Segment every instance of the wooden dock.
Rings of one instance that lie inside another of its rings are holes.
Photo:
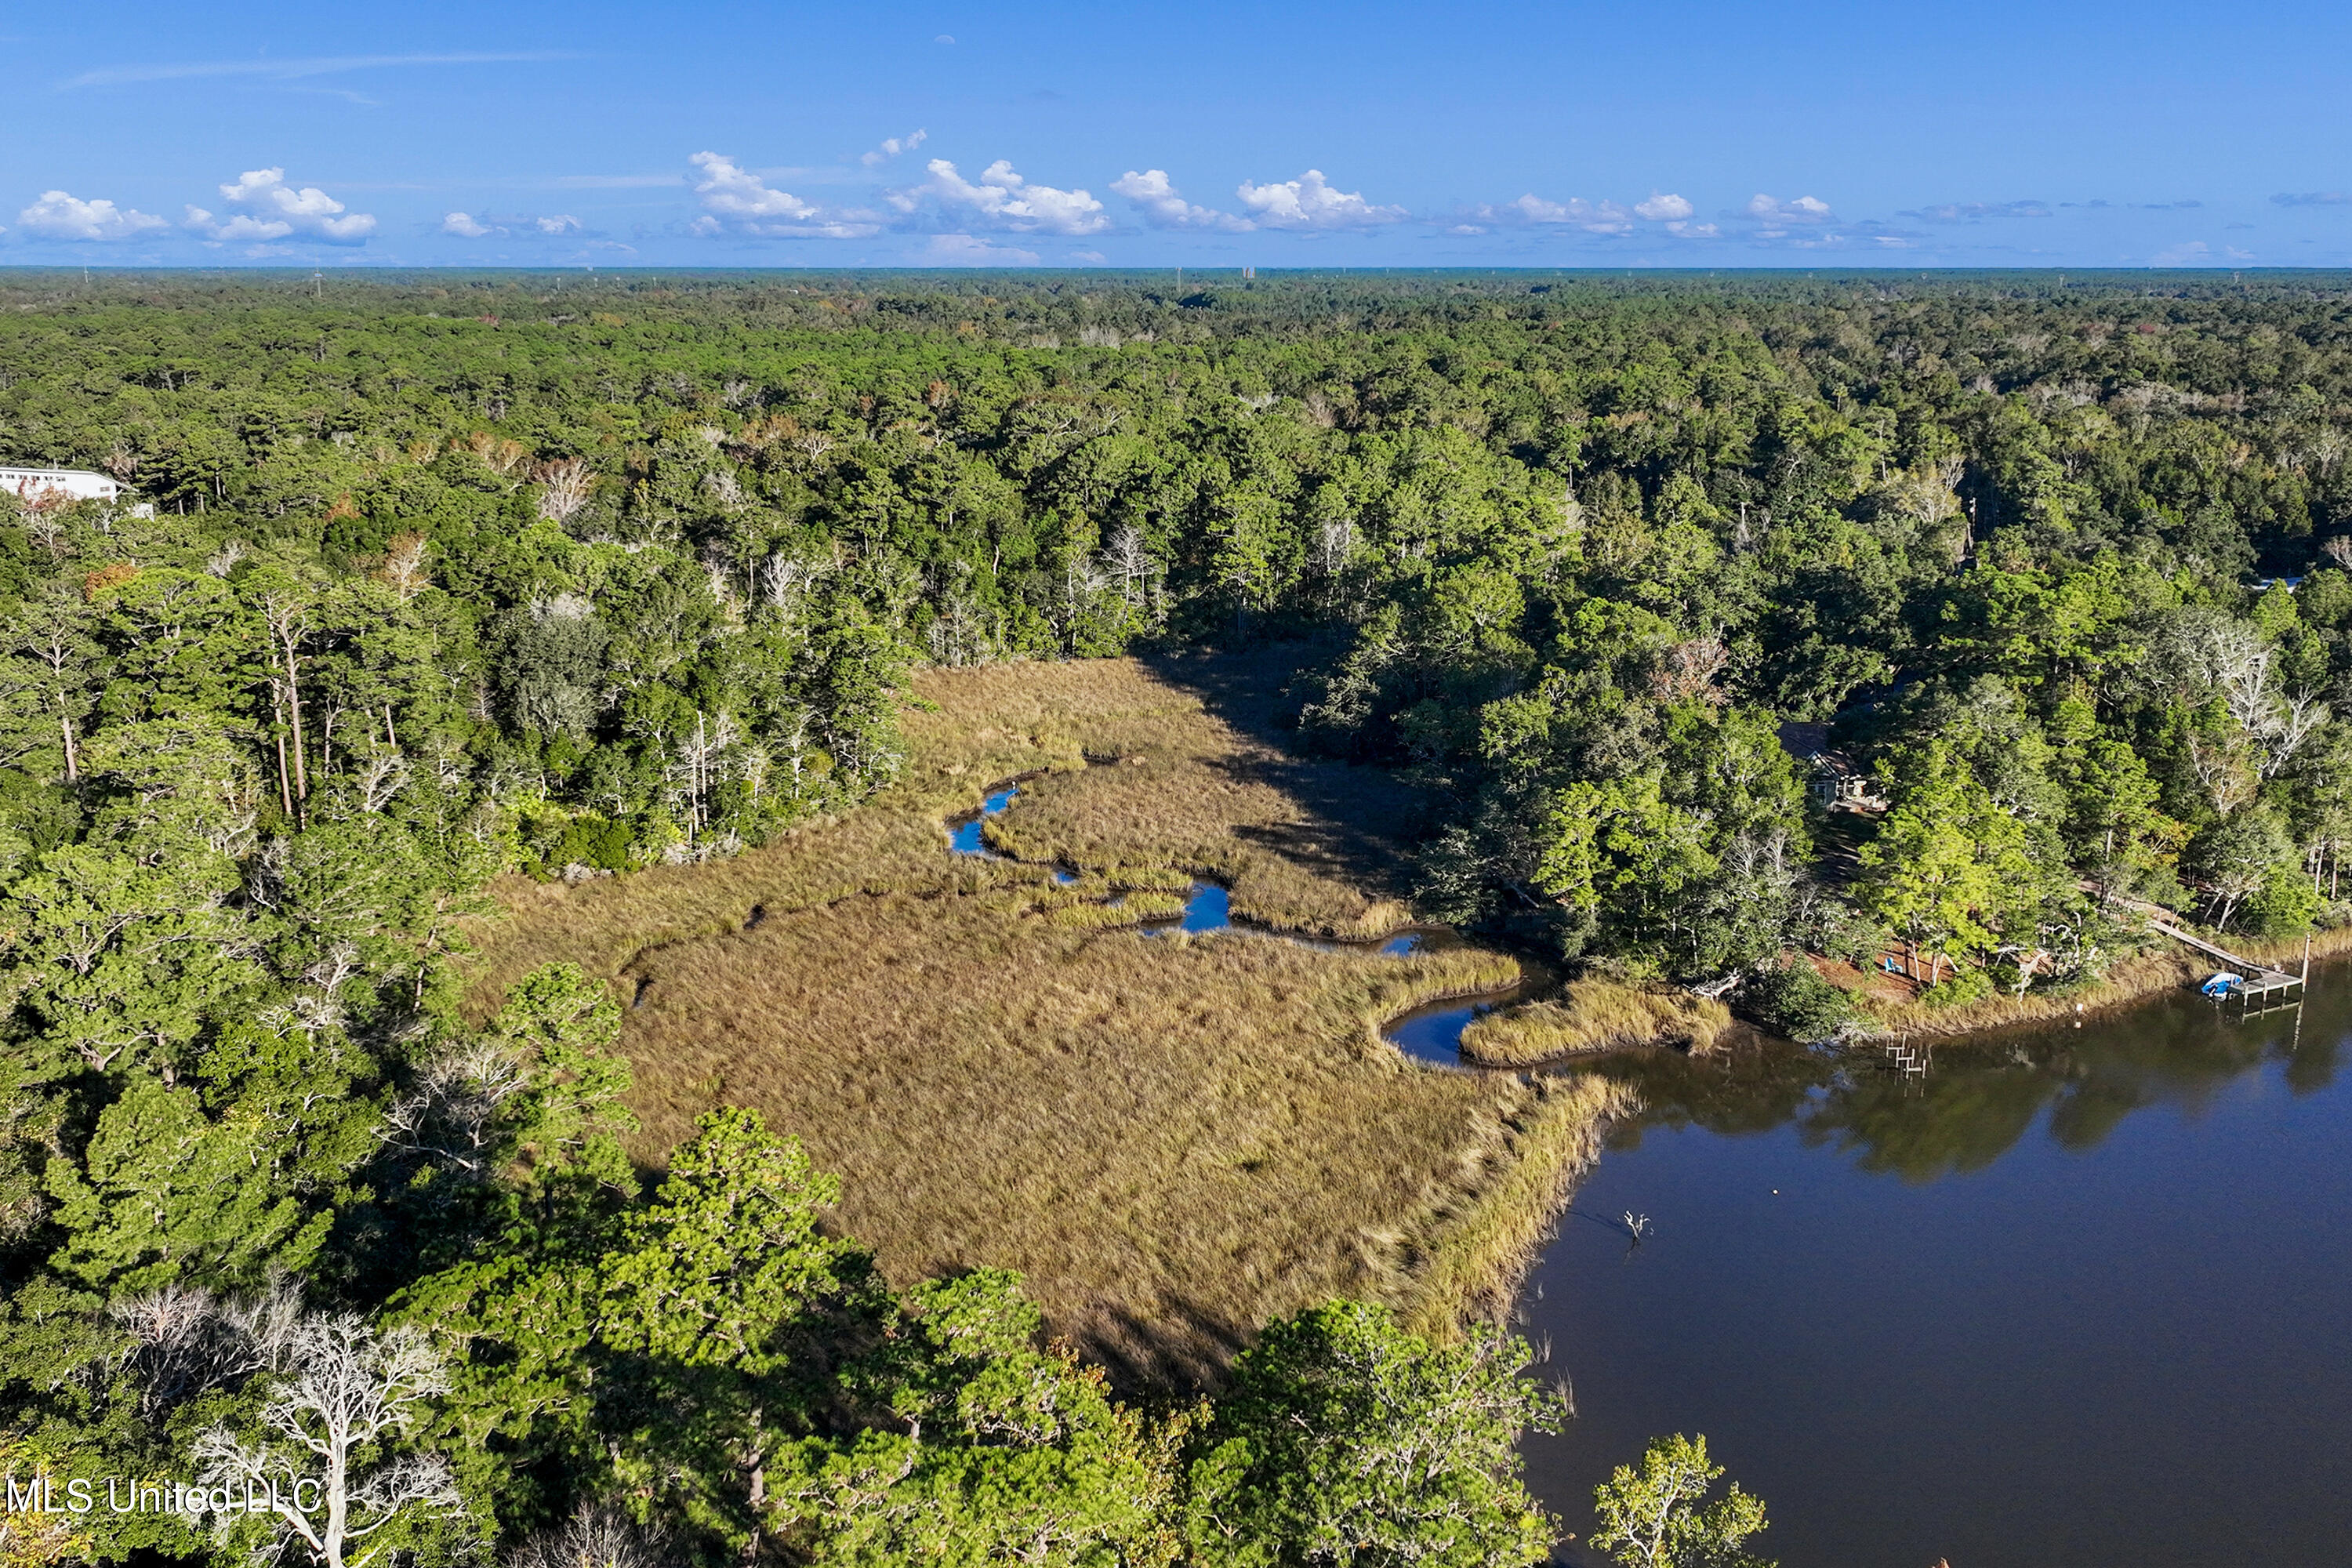
[[[2250,1009],[2263,1009],[2297,1000],[2305,977],[2246,960],[2165,921],[2149,914],[2150,927],[2191,948],[2212,957],[2239,977],[2239,984],[2231,993]]]

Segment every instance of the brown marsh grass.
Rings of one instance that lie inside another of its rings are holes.
[[[1153,668],[1128,660],[929,672],[918,678],[903,776],[864,808],[722,862],[565,887],[507,883],[509,918],[479,931],[473,1011],[540,963],[574,961],[632,997],[621,1044],[635,1067],[641,1158],[655,1163],[714,1105],[749,1104],[845,1178],[839,1226],[867,1242],[896,1280],[981,1264],[1021,1269],[1054,1326],[1139,1381],[1209,1378],[1266,1321],[1340,1294],[1391,1302],[1431,1328],[1505,1297],[1615,1103],[1604,1089],[1423,1068],[1379,1037],[1381,1023],[1437,995],[1496,991],[1519,978],[1513,959],[1471,949],[1394,956],[1317,950],[1245,931],[1156,937],[1068,925],[1119,915],[1099,900],[1122,889],[1131,909],[1162,910],[1191,873],[1230,880],[1236,913],[1294,930],[1348,936],[1391,931],[1406,917],[1379,872],[1409,803],[1381,774],[1289,757],[1248,714],[1258,675],[1244,664]],[[1031,774],[988,837],[1020,861],[950,856],[944,820],[976,809],[987,785]],[[1051,863],[1077,867],[1080,882],[1057,888]]]
[[[1179,868],[1234,879],[1234,912],[1283,929],[1377,936],[1404,922],[1387,878],[1409,802],[1404,791],[1379,771],[1291,760],[1255,725],[1212,715],[1200,690],[1245,716],[1265,706],[1278,667],[1237,660],[1178,660],[1163,670],[1123,659],[920,671],[912,681],[916,704],[901,715],[909,754],[898,779],[856,812],[799,828],[728,860],[690,867],[662,867],[570,887],[509,876],[494,889],[509,917],[478,929],[468,1009],[486,1014],[507,986],[545,962],[566,961],[611,977],[645,946],[736,931],[757,907],[774,914],[866,892],[963,890],[1044,879],[1045,863],[1065,858],[1095,869],[1125,872],[1113,885],[1169,890],[1183,886]],[[1020,800],[987,826],[992,844],[1035,867],[949,856],[945,820],[977,811],[989,786],[1026,774]],[[1106,789],[1088,755],[1115,760],[1156,744],[1167,773],[1150,780],[1148,762]],[[1084,821],[1073,822],[1063,781],[1092,777]],[[1102,840],[1076,847],[1062,836],[1074,826],[1100,828]],[[1202,780],[1234,786],[1195,796],[1186,787]]]
[[[1643,1109],[1640,1097],[1631,1086],[1593,1074],[1545,1074],[1531,1080],[1539,1092],[1512,1126],[1510,1143],[1490,1183],[1465,1193],[1460,1207],[1441,1216],[1437,1246],[1408,1311],[1408,1323],[1422,1331],[1443,1336],[1465,1316],[1500,1321],[1508,1313],[1519,1283],[1557,1231],[1558,1221],[1577,1184],[1599,1157],[1607,1126]]]
[[[1724,1003],[1684,994],[1653,990],[1597,977],[1570,983],[1561,997],[1489,1014],[1474,1020],[1464,1031],[1460,1048],[1465,1058],[1487,1067],[1526,1067],[1570,1056],[1637,1046],[1678,1043],[1696,1053],[1708,1050],[1733,1022]]]

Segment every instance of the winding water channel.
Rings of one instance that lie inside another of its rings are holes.
[[[1591,1529],[1591,1489],[1660,1432],[1705,1432],[1717,1460],[1768,1501],[1772,1525],[1757,1544],[1789,1568],[2058,1568],[2111,1563],[2149,1568],[2352,1562],[2352,971],[2321,971],[2302,1007],[2244,1020],[2184,994],[2085,1022],[1944,1045],[1924,1079],[1750,1035],[1707,1058],[1653,1050],[1576,1064],[1633,1081],[1647,1109],[1617,1128],[1518,1301],[1519,1326],[1572,1381],[1580,1416],[1562,1436],[1528,1440],[1529,1483],[1574,1534],[1554,1561],[1601,1568],[1576,1542]],[[1454,1068],[1461,1028],[1487,1003],[1436,1003],[1390,1025],[1388,1037],[1418,1058]],[[1223,889],[1198,883],[1176,928],[1212,931],[1231,923]],[[959,851],[983,854],[977,817],[953,826]],[[1423,932],[1387,944],[1393,952],[1445,934]],[[992,815],[1017,791],[991,794]]]

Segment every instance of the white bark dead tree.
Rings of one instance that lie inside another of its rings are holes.
[[[205,1433],[194,1448],[207,1488],[227,1487],[241,1507],[248,1495],[275,1522],[271,1539],[253,1553],[257,1563],[297,1551],[317,1568],[369,1568],[402,1538],[394,1525],[418,1526],[452,1516],[462,1507],[448,1467],[436,1457],[383,1451],[415,1425],[425,1402],[450,1386],[440,1359],[420,1331],[403,1325],[379,1333],[354,1314],[305,1318],[288,1336],[277,1385],[259,1415],[265,1437],[248,1444],[222,1425]],[[225,1512],[218,1526],[225,1536],[236,1515]]]
[[[536,507],[540,517],[561,523],[569,520],[585,506],[594,481],[593,468],[583,459],[575,458],[540,464],[531,472],[542,489]]]

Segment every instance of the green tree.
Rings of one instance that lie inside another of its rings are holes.
[[[251,1287],[273,1269],[297,1273],[311,1265],[333,1216],[323,1205],[304,1204],[279,1181],[275,1152],[262,1142],[267,1128],[255,1116],[236,1114],[218,1120],[206,1115],[196,1092],[141,1078],[102,1112],[80,1160],[52,1160],[47,1182],[68,1239],[52,1261],[59,1270],[101,1290],[133,1291],[185,1279]]]
[[[2274,812],[2258,807],[2231,816],[2199,836],[2183,854],[2183,868],[2203,884],[2210,895],[2209,917],[2215,927],[2227,931],[2242,908],[2260,907],[2263,926],[2278,923],[2280,936],[2305,928],[2316,909],[2316,897],[2299,898],[2293,889],[2307,889],[2290,836]]]
[[[1307,1563],[1372,1568],[1412,1563],[1465,1568],[1538,1563],[1554,1541],[1554,1524],[1524,1488],[1517,1445],[1523,1433],[1556,1431],[1565,1414],[1561,1398],[1519,1377],[1530,1359],[1525,1343],[1481,1323],[1458,1344],[1440,1346],[1403,1330],[1383,1306],[1339,1301],[1272,1325],[1239,1363],[1192,1465],[1189,1534],[1195,1560],[1216,1568]]]
[[[1895,780],[1899,796],[1859,857],[1864,872],[1857,896],[1862,910],[1928,954],[1937,975],[1944,960],[1979,957],[2005,936],[2030,941],[2048,875],[2030,850],[2030,837],[2016,817],[1997,805],[1974,774],[1939,741],[1919,752],[1904,754],[1885,770]]]
[[[1598,911],[1604,920],[1637,931],[1660,909],[1716,872],[1718,863],[1706,846],[1706,823],[1666,799],[1656,778],[1643,774],[1598,783],[1578,780],[1556,794],[1542,823],[1545,837],[1534,885],[1572,911]]]
[[[1724,1496],[1710,1502],[1706,1496],[1724,1470],[1709,1462],[1704,1436],[1693,1438],[1677,1434],[1651,1440],[1639,1469],[1622,1464],[1595,1489],[1595,1510],[1600,1525],[1588,1542],[1628,1568],[1771,1568],[1771,1563],[1747,1552],[1745,1542],[1766,1527],[1764,1504],[1732,1482]]]
[[[887,1401],[890,1417],[842,1444],[812,1439],[802,1447],[800,1476],[770,1481],[778,1527],[799,1535],[812,1562],[874,1568],[903,1563],[1035,1563],[1044,1568],[1141,1568],[1175,1562],[1182,1548],[1175,1510],[1187,1415],[1158,1423],[1111,1398],[1103,1369],[1085,1365],[1064,1345],[1039,1352],[1040,1313],[1020,1294],[1017,1276],[985,1270],[919,1287],[909,1293],[860,1390]]]

